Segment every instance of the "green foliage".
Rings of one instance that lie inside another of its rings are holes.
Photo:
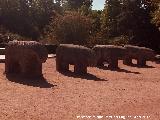
[[[105,8],[104,9],[102,19],[102,28],[104,33],[105,31],[105,35],[106,33],[108,37],[113,37],[117,36],[118,32],[117,34],[117,17],[121,12],[121,1],[119,0],[106,0]]]
[[[79,11],[77,10],[79,9],[83,6],[88,7],[86,8],[90,8],[92,4],[93,0],[63,0],[63,5],[64,9],[69,10]]]
[[[101,29],[101,17],[102,11],[98,10],[100,11],[94,10],[92,10],[88,16],[92,19],[92,33],[96,33],[100,31]]]
[[[108,43],[111,44],[121,46],[125,45],[129,43],[129,37],[128,36],[120,35],[122,36],[112,38],[111,40],[110,38]]]
[[[160,27],[160,1],[158,0],[153,0],[152,3],[155,8],[155,11],[153,11],[152,16],[153,16],[152,23],[153,23],[157,26]],[[160,30],[160,29],[159,28],[159,30]]]
[[[35,1],[27,0],[0,0],[0,25],[2,25],[4,26],[11,31],[19,34],[23,36],[29,37],[33,39],[38,39],[38,38],[42,32],[42,30],[45,26],[45,25],[49,23],[50,17],[54,15],[53,11],[54,9],[52,0],[33,0]]]
[[[104,37],[101,31],[96,33],[95,33],[90,36],[90,38],[87,43],[89,45],[87,46],[92,46],[92,47],[97,44],[101,45],[105,44],[103,45],[108,44],[109,44],[109,43],[108,39]]]
[[[89,39],[90,30],[91,26],[89,18],[86,17],[79,14],[75,12],[68,12],[63,16],[58,16],[53,25],[55,35],[59,43],[67,43],[80,44],[84,44],[82,45],[86,44],[88,37]]]
[[[92,46],[96,44],[108,44],[123,45],[129,43],[152,48],[156,50],[160,50],[160,40],[159,42],[160,34],[160,0],[106,0],[104,10],[100,11],[94,10],[91,9],[93,0],[54,0],[55,4],[52,0],[0,0],[0,26],[2,25],[4,29],[0,29],[0,36],[2,41],[6,41],[10,39],[26,39],[39,40],[44,43],[52,43],[56,44],[63,43],[67,43],[80,44],[85,45]]]
[[[153,6],[152,6],[150,1],[148,0],[116,0],[106,0],[106,3],[105,8],[102,15],[102,31],[106,36],[107,37],[108,35],[108,39],[110,39],[121,36],[128,36],[129,43],[132,44],[136,44],[142,46],[150,47],[156,49],[158,49],[158,47],[160,44],[160,42],[158,42],[159,36],[160,38],[160,33],[156,27],[152,24],[151,23],[151,14],[150,14],[153,9]]]
[[[108,40],[106,36],[104,34],[102,30],[102,21],[103,11],[97,10],[92,10],[88,15],[88,16],[91,20],[91,31],[90,40],[88,42],[89,46],[92,46],[98,44],[108,44]]]

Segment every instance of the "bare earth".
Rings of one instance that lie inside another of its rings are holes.
[[[99,115],[103,116],[102,120],[123,120],[120,118],[116,118],[113,116],[126,116],[126,120],[160,120],[160,64],[156,64],[152,62],[147,62],[148,67],[145,68],[129,67],[122,64],[122,61],[120,61],[120,70],[114,71],[109,70],[105,69],[95,68],[88,68],[89,74],[84,76],[78,76],[71,73],[67,73],[63,74],[56,72],[55,67],[55,59],[49,58],[43,66],[44,79],[34,80],[25,79],[23,80],[14,76],[6,78],[5,74],[3,74],[4,70],[4,63],[0,63],[0,120],[82,120],[82,116],[91,116],[91,118],[83,118],[83,120],[97,120]],[[151,116],[148,118],[138,118],[138,116]],[[77,118],[77,116],[81,116],[81,118]],[[110,118],[106,117],[110,115]],[[71,70],[73,68],[71,65]]]

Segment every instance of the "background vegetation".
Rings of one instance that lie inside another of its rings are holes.
[[[93,0],[55,0],[53,3],[53,0],[0,0],[0,42],[7,42],[14,39],[23,40],[33,40],[40,41],[44,43],[70,43],[86,45],[91,46],[95,44],[114,44],[119,45],[130,44],[148,47],[160,52],[160,0],[106,0],[104,9],[100,11],[94,10],[91,9]]]

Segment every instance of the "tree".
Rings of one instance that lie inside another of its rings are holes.
[[[63,2],[63,0],[55,0],[54,5],[54,9],[57,13],[62,14],[64,13],[64,10],[62,6]]]
[[[51,25],[53,29],[54,34],[56,37],[59,43],[65,43],[80,44],[84,45],[86,44],[89,37],[90,33],[91,26],[90,19],[84,16],[83,16],[76,12],[68,12],[63,16],[59,16],[55,22],[54,21],[52,25]]]
[[[153,0],[152,3],[154,5],[155,9],[152,14],[153,17],[152,22],[153,23],[157,26],[160,27],[160,1],[158,0]]]
[[[49,24],[50,18],[50,17],[54,15],[53,9],[54,11],[54,5],[52,0],[13,0],[0,0],[0,25],[2,25],[4,26],[11,31],[11,32],[20,34],[20,35],[24,36],[37,40],[42,32],[44,27],[48,24]]]
[[[98,10],[93,10],[89,13],[88,17],[90,17],[92,21],[92,32],[93,34],[100,31],[101,29],[101,19],[102,11]]]
[[[103,27],[104,32],[109,38],[121,36],[128,36],[130,45],[131,44],[135,44],[136,45],[149,47],[154,49],[157,50],[159,49],[160,42],[158,42],[159,36],[160,38],[160,33],[156,27],[150,22],[152,18],[150,14],[153,9],[154,9],[150,1],[151,0],[118,0],[120,1],[112,0],[106,0],[106,5],[103,14]]]
[[[63,0],[63,7],[67,10],[73,10],[78,11],[78,9],[80,9],[83,5],[87,7],[88,8],[90,8],[92,4],[93,0]]]
[[[121,1],[119,0],[106,0],[105,5],[105,7],[103,11],[102,20],[102,28],[105,34],[109,37],[113,37],[117,36],[117,17],[121,12]]]
[[[129,36],[131,45],[132,44],[136,44],[137,45],[149,47],[154,49],[158,49],[159,43],[157,38],[160,37],[160,35],[158,29],[150,22],[151,20],[150,12],[151,12],[153,8],[151,4],[152,3],[147,0],[136,0],[132,1],[128,0],[125,0],[123,4],[122,11],[120,15],[119,15],[117,19],[118,21],[118,26],[117,26],[119,30],[118,29],[119,33],[120,34]]]

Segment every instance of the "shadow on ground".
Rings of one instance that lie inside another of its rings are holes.
[[[59,72],[62,74],[69,77],[80,78],[88,80],[99,81],[109,81],[104,79],[99,78],[94,75],[89,73],[83,74],[78,74],[71,71],[62,71],[64,72]]]
[[[21,76],[13,74],[8,74],[10,75],[6,75],[6,77],[9,81],[21,84],[35,87],[46,88],[51,88],[57,86],[52,84],[51,84],[47,82],[47,81],[44,77],[36,78],[25,78]]]
[[[138,72],[134,72],[127,70],[119,68],[111,69],[107,68],[109,67],[103,66],[99,66],[98,68],[100,69],[107,70],[121,72],[130,73],[137,74],[141,74]]]
[[[143,68],[156,68],[153,66],[146,65],[144,66],[140,66],[136,64],[130,64],[132,65],[128,65],[132,67]]]

